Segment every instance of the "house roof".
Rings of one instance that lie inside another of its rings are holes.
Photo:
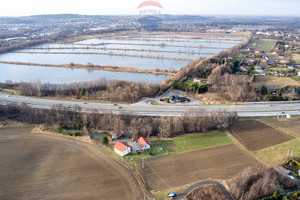
[[[120,151],[121,152],[122,152],[128,147],[133,148],[131,146],[124,142],[117,142],[114,146],[114,148]]]
[[[150,144],[144,137],[140,137],[138,140],[138,141],[143,148],[146,144],[150,145]]]

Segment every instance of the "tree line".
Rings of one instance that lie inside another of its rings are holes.
[[[18,87],[14,87],[21,95],[37,97],[47,97],[68,98],[72,98],[86,100],[95,100],[100,101],[133,103],[139,101],[143,97],[153,97],[160,93],[160,89],[159,85],[149,83],[139,82],[130,82],[126,81],[116,80],[109,81],[105,79],[99,79],[94,81],[82,82],[78,82],[66,84],[55,84],[47,83],[41,84],[40,82],[24,83],[18,84]]]
[[[80,106],[76,105],[72,107],[64,107],[60,105],[56,105],[51,109],[43,109],[35,108],[25,105],[10,104],[8,105],[0,105],[0,119],[8,119],[35,124],[46,124],[52,127],[54,131],[59,126],[65,129],[73,129],[77,127],[82,127],[91,128],[104,131],[111,131],[125,137],[137,137],[141,136],[148,137],[152,136],[167,137],[173,137],[188,133],[201,133],[216,130],[225,130],[230,125],[236,122],[237,118],[237,114],[234,112],[222,111],[223,110],[207,112],[201,109],[194,109],[187,111],[182,117],[155,117],[137,116],[133,114],[114,115],[110,112],[102,114],[96,109],[91,109],[87,112],[82,112],[82,108]]]

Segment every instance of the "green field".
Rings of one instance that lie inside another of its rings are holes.
[[[148,141],[151,143],[151,149],[144,151],[141,155],[135,154],[129,154],[126,156],[122,157],[114,153],[118,157],[129,162],[135,162],[142,159],[146,159],[159,157],[182,153],[197,150],[209,148],[233,143],[233,141],[228,137],[226,133],[222,132],[214,132],[216,133],[203,134],[181,137],[168,140],[160,139],[152,139]],[[114,150],[113,146],[108,147],[112,153]],[[158,150],[163,148],[162,153]],[[153,156],[150,156],[149,153],[153,153]]]
[[[280,144],[266,148],[259,150],[253,152],[255,158],[260,162],[268,166],[271,166],[275,164],[281,164],[285,162],[286,160],[287,153],[292,150],[293,150],[293,156],[298,158],[300,154],[300,139],[298,138],[297,138],[290,141]]]
[[[195,83],[193,79],[187,79],[187,80],[182,83],[184,83],[188,85],[189,86],[193,86],[191,85],[197,84],[200,88],[200,86],[204,86],[208,84],[204,83]]]
[[[253,40],[250,45],[250,48],[252,48],[266,52],[269,52],[271,48],[276,42],[276,40]],[[255,44],[256,42],[256,46],[253,46],[253,44]]]
[[[186,152],[203,149],[218,146],[229,144],[233,143],[233,141],[228,137],[226,133],[222,132],[217,132],[215,133],[205,134],[182,137],[180,137],[170,140],[163,140],[162,142],[169,152],[169,154],[176,154]]]

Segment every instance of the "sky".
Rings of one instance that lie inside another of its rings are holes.
[[[155,0],[164,6],[163,14],[178,14],[201,15],[257,15],[262,16],[266,15],[281,16],[300,16],[300,0]],[[126,1],[122,0],[0,0],[1,4],[0,9],[0,16],[24,16],[42,14],[77,14],[100,15],[111,15],[138,14],[137,7],[141,3],[146,0],[130,0]]]

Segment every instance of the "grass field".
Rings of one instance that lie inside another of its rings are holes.
[[[292,79],[299,82],[300,81],[300,77],[297,75],[293,75],[295,76],[291,76]]]
[[[233,143],[233,141],[228,137],[226,133],[222,132],[217,132],[213,133],[207,134],[202,134],[190,136],[182,137],[175,138],[171,140],[163,140],[162,142],[169,152],[169,154],[175,154],[187,152],[197,150],[214,147]]]
[[[251,166],[257,166],[258,162],[253,158],[237,147],[233,143],[228,145],[220,146],[218,147],[200,150],[164,157],[149,159],[144,161],[144,168],[142,168],[143,162],[139,160],[138,165],[145,180],[151,190],[155,191],[182,186],[183,185],[194,183],[208,178],[217,179],[226,179],[241,171],[245,168]]]
[[[263,149],[255,151],[253,153],[257,160],[262,163],[268,166],[271,166],[277,164],[282,164],[286,162],[287,160],[287,155],[289,150],[291,151],[292,149],[293,153],[293,156],[299,158],[300,156],[300,139],[298,138],[292,140],[281,144],[276,145]]]
[[[161,139],[153,139],[149,140],[151,143],[151,149],[144,151],[141,155],[133,154],[129,154],[123,157],[124,160],[131,162],[135,162],[142,159],[147,159],[177,154],[192,151],[208,148],[224,145],[231,144],[234,142],[227,136],[227,134],[223,132],[213,132],[215,133],[204,134],[192,135],[165,140]],[[165,150],[162,152],[158,151],[159,148],[163,148]],[[114,151],[113,146],[110,146],[110,151]],[[149,153],[153,153],[153,156],[150,156]],[[120,158],[122,156],[117,156]]]
[[[300,64],[300,54],[293,54],[293,58],[296,64]]]
[[[194,80],[190,79],[185,81],[184,82],[184,83],[190,86],[194,85],[192,84],[197,84],[199,86],[203,86],[208,84],[204,83],[195,83]]]
[[[276,42],[276,40],[253,40],[250,45],[250,48],[254,48],[258,50],[264,51],[265,52],[269,52],[272,47]],[[256,46],[252,45],[256,43]]]
[[[255,78],[255,82],[258,86],[259,89],[263,85],[271,88],[275,88],[282,87],[287,85],[294,86],[299,86],[299,82],[288,77],[279,77],[263,76],[259,76]]]
[[[0,128],[0,158],[1,162],[0,167],[0,199],[75,199],[134,199],[139,200],[143,198],[139,185],[134,177],[131,173],[108,156],[87,143],[72,139],[55,136],[36,134],[30,134],[31,128]]]
[[[242,121],[235,124],[230,127],[229,130],[233,136],[235,136],[248,150],[253,151],[273,146],[293,139],[294,138],[280,131],[262,123],[254,120],[248,120],[246,121]]]

